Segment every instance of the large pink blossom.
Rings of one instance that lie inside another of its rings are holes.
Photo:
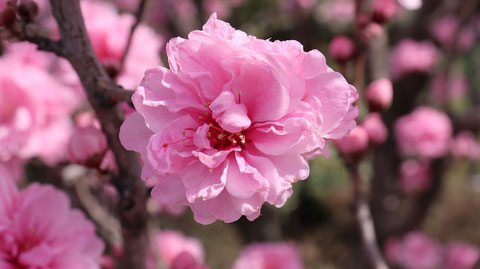
[[[231,269],[271,269],[303,269],[303,264],[299,252],[295,245],[287,243],[256,243],[258,244],[253,244],[246,247],[234,263]]]
[[[216,18],[215,13],[204,26],[202,31],[195,31],[189,34],[188,39],[174,38],[166,45],[171,70],[161,67],[148,70],[142,83],[137,89],[132,99],[137,111],[126,120],[120,131],[120,138],[125,148],[140,152],[144,165],[141,177],[157,184],[152,193],[153,197],[166,204],[191,206],[197,221],[204,224],[211,223],[218,219],[231,223],[245,214],[251,221],[259,216],[261,207],[265,201],[280,208],[292,193],[291,183],[307,178],[309,173],[308,160],[326,152],[326,140],[343,137],[354,127],[358,109],[351,104],[358,98],[355,88],[347,83],[340,73],[333,72],[326,64],[325,58],[317,49],[306,53],[297,41],[277,41],[261,40],[234,29],[228,24]]]
[[[35,46],[27,43],[8,44],[6,52],[0,59],[0,162],[5,163],[14,158],[22,160],[37,156],[42,158],[46,163],[51,164],[66,158],[65,150],[71,130],[70,114],[78,105],[78,95],[73,91],[59,82],[53,74],[48,72],[53,56],[43,52],[36,51]]]
[[[431,108],[425,107],[419,107],[413,111],[413,112],[398,119],[394,126],[397,144],[401,153],[405,155],[419,155],[420,157],[431,158],[435,158],[440,157],[448,152],[452,133],[452,125],[450,120],[446,114]]]
[[[404,75],[414,73],[426,73],[431,71],[437,61],[438,55],[438,50],[430,41],[423,41],[421,42],[409,39],[401,41],[393,50],[391,53],[390,70],[393,78],[397,79]]]
[[[119,15],[117,11],[113,5],[109,3],[96,1],[81,1],[82,12],[85,18],[86,28],[96,54],[102,64],[119,65],[127,43],[131,27],[135,20],[134,16],[130,14],[125,14]],[[141,80],[145,69],[161,65],[159,54],[164,40],[146,25],[141,24],[137,28],[134,34],[128,56],[126,57],[124,68],[117,78],[119,84],[127,88],[135,88]]]
[[[7,175],[0,171],[0,268],[5,269],[32,268],[65,269],[95,269],[100,268],[99,264],[104,247],[103,243],[96,237],[94,227],[79,210],[71,209],[68,198],[65,194],[49,186],[34,184],[19,192]]]

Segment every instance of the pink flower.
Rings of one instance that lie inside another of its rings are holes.
[[[251,268],[260,269],[303,269],[303,264],[299,252],[295,245],[287,243],[255,243],[257,244],[252,244],[243,249],[240,255],[233,264],[232,269],[253,269]]]
[[[6,53],[0,59],[0,162],[7,162],[13,158],[24,160],[33,157],[39,157],[48,164],[53,164],[66,158],[65,150],[71,130],[70,114],[78,105],[78,96],[75,92],[61,84],[47,69],[52,62],[47,61],[50,55],[36,50],[34,45],[23,43],[21,44],[7,44]]]
[[[369,107],[369,111],[382,111],[387,109],[391,106],[393,98],[393,86],[391,80],[386,78],[382,78],[374,81],[370,83],[366,90],[366,97]]]
[[[157,233],[154,237],[152,249],[159,258],[169,267],[174,263],[177,258],[181,255],[183,260],[187,259],[186,254],[188,254],[189,258],[193,258],[194,263],[201,264],[204,260],[204,254],[203,247],[201,243],[198,239],[191,237],[187,237],[176,231],[166,230]],[[177,263],[181,263],[178,260]]]
[[[426,190],[431,186],[431,182],[432,178],[431,174],[430,163],[427,161],[408,160],[401,163],[399,170],[400,184],[402,189],[405,193],[409,193]]]
[[[170,70],[162,67],[148,70],[142,83],[132,98],[137,111],[127,118],[120,131],[120,138],[125,148],[140,152],[144,165],[141,177],[157,184],[151,195],[164,204],[191,206],[197,221],[204,224],[213,223],[217,218],[230,223],[244,215],[251,221],[259,216],[261,207],[265,201],[280,208],[292,193],[291,183],[307,178],[309,173],[308,160],[326,152],[326,140],[343,137],[353,128],[358,111],[352,104],[357,98],[357,92],[340,74],[332,71],[326,64],[324,56],[316,50],[305,53],[301,44],[295,41],[278,41],[260,40],[232,28],[229,24],[217,19],[215,13],[204,26],[202,31],[195,31],[189,34],[189,39],[173,38],[167,46]]]
[[[98,129],[94,127],[87,127],[85,128],[76,128],[69,142],[68,150],[68,154],[71,162],[80,164],[84,165],[88,167],[98,167],[100,164],[106,152],[107,148],[107,141],[105,135]]]
[[[455,101],[463,98],[466,94],[468,90],[469,85],[467,79],[462,75],[452,75],[449,80],[447,86],[447,82],[444,76],[437,76],[433,78],[431,88],[431,98],[434,102],[439,103],[443,103],[450,100]]]
[[[134,16],[130,14],[125,14],[119,15],[114,6],[106,2],[90,1],[81,1],[82,12],[85,18],[86,27],[95,52],[101,63],[104,64],[119,65],[125,49],[130,32],[130,28],[134,21]],[[159,56],[159,52],[163,44],[163,39],[159,36],[151,29],[145,25],[139,25],[135,32],[129,52],[125,64],[124,68],[117,78],[119,84],[129,89],[136,87],[141,80],[145,69],[155,67],[161,65]]]
[[[407,39],[400,42],[393,50],[391,54],[391,61],[390,70],[393,78],[397,79],[404,75],[412,73],[428,73],[434,66],[437,61],[438,55],[437,49],[431,42],[427,41],[418,42],[410,39]]]
[[[366,116],[361,125],[366,131],[368,135],[369,142],[374,145],[376,145],[384,143],[388,136],[388,131],[385,125],[382,120],[381,115],[378,113],[371,113]]]
[[[447,245],[446,250],[446,262],[445,269],[472,269],[480,257],[480,252],[478,248],[474,246],[465,243],[459,242],[454,242]]]
[[[447,153],[449,149],[451,136],[452,136],[452,127],[451,122],[447,115],[444,113],[428,107],[418,107],[411,113],[399,118],[395,124],[394,128],[398,147],[401,153],[405,155],[419,155],[420,157],[431,158],[435,158],[440,157]]]
[[[431,33],[435,38],[438,42],[447,47],[451,46],[454,41],[454,39],[459,27],[459,20],[453,15],[448,15],[444,17],[437,20],[432,24],[431,29]],[[457,47],[462,51],[467,51],[471,49],[476,39],[476,35],[475,31],[472,26],[468,26],[460,30],[460,31]]]
[[[420,232],[410,232],[401,241],[390,239],[387,244],[386,252],[386,256],[392,264],[398,265],[406,269],[435,269],[440,267],[442,260],[442,248],[438,243],[426,235]]]
[[[349,38],[345,36],[339,35],[335,37],[334,37],[330,43],[329,48],[329,53],[333,60],[341,64],[345,64],[347,62],[353,57],[355,50],[355,46],[353,41]]]
[[[368,133],[363,126],[356,126],[351,132],[350,134],[344,137],[334,141],[336,147],[340,153],[347,155],[355,155],[364,153],[367,149],[369,144],[369,138]]]
[[[389,21],[396,13],[398,8],[396,3],[395,0],[375,0],[372,6],[372,19],[377,22],[380,23],[385,23]]]
[[[477,140],[474,134],[469,131],[463,131],[457,135],[452,141],[451,146],[452,155],[459,158],[466,158],[474,160],[480,160],[480,145]]]
[[[47,185],[32,184],[22,191],[18,191],[12,181],[0,175],[0,268],[10,269],[19,268],[42,268],[61,269],[65,268],[80,269],[94,269],[99,268],[104,247],[103,242],[96,237],[94,225],[88,221],[79,210],[71,209],[68,197],[63,193]]]

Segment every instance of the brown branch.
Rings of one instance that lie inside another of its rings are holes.
[[[53,40],[46,36],[41,34],[39,26],[35,24],[23,24],[22,27],[22,31],[19,38],[23,41],[27,41],[37,45],[38,50],[40,50],[54,53],[58,56],[63,56],[63,47],[61,41],[57,41]]]
[[[110,246],[117,247],[122,245],[121,228],[120,224],[116,218],[109,214],[100,204],[96,197],[91,193],[88,185],[85,181],[85,177],[83,178],[78,178],[74,180],[74,187],[77,195],[82,205],[86,212],[89,216],[97,225],[98,231],[108,242]]]
[[[139,5],[135,14],[135,21],[133,25],[131,27],[126,46],[124,50],[124,52],[120,61],[120,70],[122,70],[129,52],[135,31],[138,26],[141,22],[144,14],[145,13],[145,9],[147,2],[147,0],[140,0]]]
[[[136,154],[125,150],[119,141],[119,129],[123,121],[122,111],[120,105],[106,106],[97,99],[98,92],[102,91],[101,85],[115,84],[108,76],[96,57],[85,28],[79,1],[75,0],[50,0],[51,9],[59,27],[64,56],[76,71],[85,90],[89,101],[102,125],[104,131],[108,139],[109,145],[115,156],[119,170],[119,176],[112,181],[121,194],[121,201],[118,212],[122,226],[122,232],[125,243],[124,247],[125,253],[120,263],[123,268],[144,268],[147,243],[147,236],[146,189],[143,183],[139,178],[140,170],[139,162]]]
[[[353,164],[348,166],[348,168],[352,182],[354,201],[355,214],[361,235],[363,245],[372,268],[377,269],[387,269],[389,268],[383,257],[377,242],[376,233],[369,206],[366,198],[366,194],[362,184],[360,176],[358,172],[358,164]]]

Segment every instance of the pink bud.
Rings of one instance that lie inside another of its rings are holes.
[[[332,59],[340,64],[344,64],[350,60],[353,56],[355,50],[355,46],[353,41],[349,38],[345,36],[337,35],[331,42],[329,46],[329,52]]]
[[[362,123],[362,127],[365,129],[368,134],[369,140],[371,144],[377,144],[375,145],[381,144],[385,141],[388,135],[388,131],[379,113],[371,113],[366,117]]]
[[[382,111],[388,109],[391,105],[393,97],[393,86],[391,80],[384,78],[372,82],[367,88],[366,93],[366,97],[368,104],[370,112]]]
[[[340,153],[347,156],[353,156],[362,155],[366,151],[368,147],[369,139],[367,131],[361,126],[356,126],[349,135],[342,138],[334,141],[335,145]]]
[[[382,24],[387,22],[396,14],[397,10],[397,5],[395,1],[393,0],[377,0],[373,3],[372,12],[372,20],[378,23]]]
[[[192,269],[196,268],[196,262],[194,257],[189,253],[185,251],[181,253],[174,259],[170,268],[173,269]]]
[[[368,42],[382,35],[383,33],[383,26],[378,23],[374,22],[370,22],[362,29],[361,34],[363,41]]]
[[[84,128],[76,128],[69,142],[68,149],[68,154],[71,162],[83,165],[89,167],[96,167],[100,164],[107,149],[107,141],[105,135],[99,130],[93,127],[86,127]]]

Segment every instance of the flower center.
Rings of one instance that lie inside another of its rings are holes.
[[[217,122],[213,121],[213,122],[209,123],[209,129],[206,135],[209,140],[212,147],[218,150],[224,150],[228,149],[232,147],[239,146],[243,149],[246,142],[246,130],[236,133],[231,133],[224,130],[219,126]]]

